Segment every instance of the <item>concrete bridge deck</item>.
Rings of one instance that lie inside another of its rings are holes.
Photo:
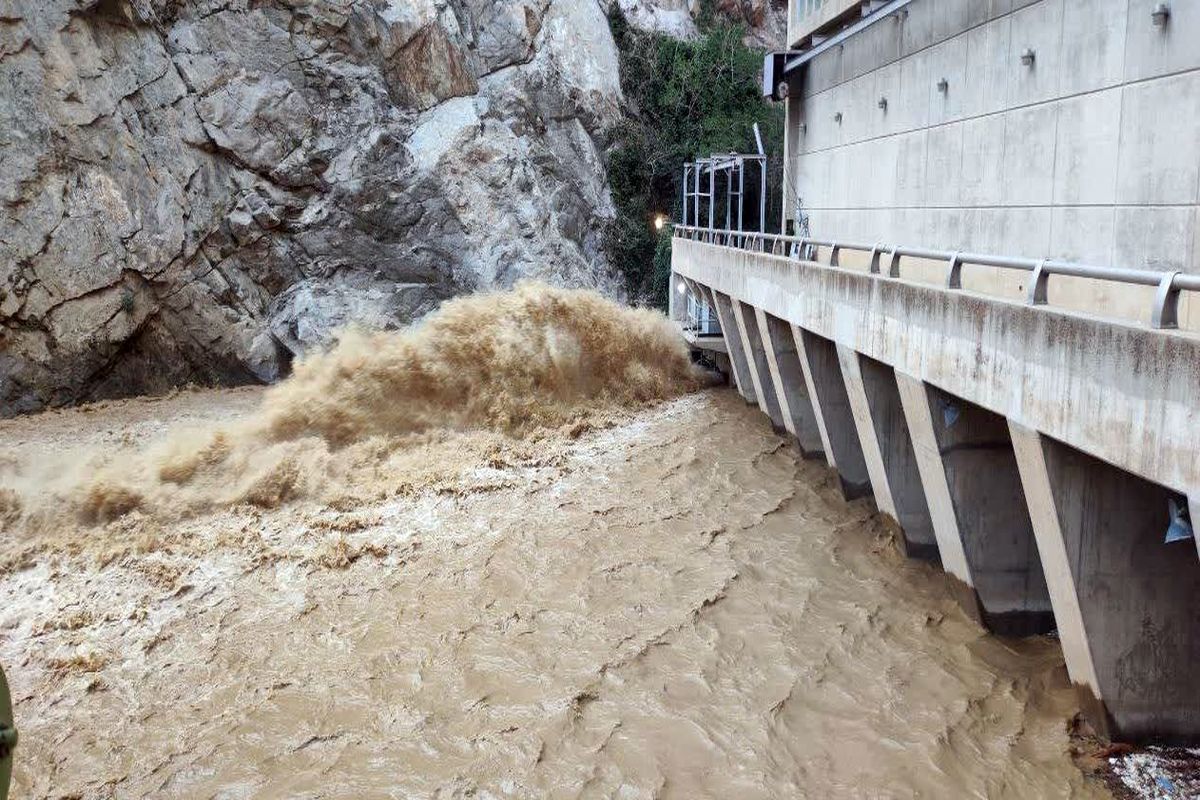
[[[909,555],[937,559],[956,582],[964,607],[996,633],[1018,635],[1058,629],[1068,670],[1095,725],[1112,736],[1126,740],[1200,741],[1200,558],[1193,542],[1164,542],[1173,507],[1200,511],[1200,339],[1193,335],[865,272],[701,241],[677,234],[673,244],[673,280],[717,310],[727,347],[732,381],[748,402],[757,403],[777,428],[794,436],[804,456],[824,458],[838,473],[847,498],[871,494],[878,508],[900,526]]]

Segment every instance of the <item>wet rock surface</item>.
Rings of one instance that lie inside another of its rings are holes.
[[[287,370],[291,359],[351,318],[379,328],[401,325],[454,294],[529,277],[618,293],[600,250],[600,232],[612,209],[601,154],[623,111],[616,52],[602,6],[591,0],[321,0],[313,2],[226,0],[15,0],[0,19],[0,416],[81,400],[158,391],[181,384],[273,381]]]

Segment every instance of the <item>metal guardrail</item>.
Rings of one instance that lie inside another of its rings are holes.
[[[829,249],[828,266],[839,267],[839,256],[842,251],[869,253],[869,273],[881,275],[886,257],[886,277],[898,278],[901,259],[905,257],[947,262],[945,288],[952,290],[962,289],[962,266],[967,265],[989,266],[1032,273],[1027,293],[1027,304],[1046,305],[1048,284],[1051,275],[1066,276],[1137,285],[1157,287],[1149,324],[1156,329],[1177,329],[1179,299],[1182,291],[1200,292],[1200,276],[1174,271],[1158,271],[1085,265],[1049,259],[1026,258],[888,245],[878,243],[868,244],[782,235],[674,225],[674,237],[797,259],[816,248]],[[819,263],[814,257],[807,260]]]

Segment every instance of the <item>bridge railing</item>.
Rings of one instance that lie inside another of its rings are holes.
[[[828,251],[827,266],[838,267],[841,253],[847,251],[868,254],[868,272],[894,278],[900,277],[900,262],[904,257],[945,262],[945,289],[962,290],[962,269],[964,265],[976,265],[1031,273],[1025,301],[1032,305],[1048,304],[1048,287],[1051,276],[1065,276],[1156,288],[1150,315],[1150,327],[1158,329],[1171,329],[1179,327],[1179,302],[1182,291],[1200,292],[1200,276],[1174,271],[1162,271],[1087,265],[1055,260],[938,250],[877,243],[873,244],[691,226],[674,225],[674,237],[822,264],[817,257],[820,247]]]

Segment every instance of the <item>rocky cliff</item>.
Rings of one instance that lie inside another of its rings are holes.
[[[0,3],[0,399],[0,416],[88,398],[161,390],[182,383],[271,381],[286,371],[292,358],[348,321],[384,328],[418,317],[450,295],[530,277],[619,293],[599,245],[611,208],[602,155],[624,111],[615,50],[602,3],[592,0],[10,0]],[[687,36],[695,8],[678,0],[618,0],[638,23]],[[765,0],[721,0],[727,12],[753,23]],[[758,19],[753,35],[770,37],[777,10]]]

